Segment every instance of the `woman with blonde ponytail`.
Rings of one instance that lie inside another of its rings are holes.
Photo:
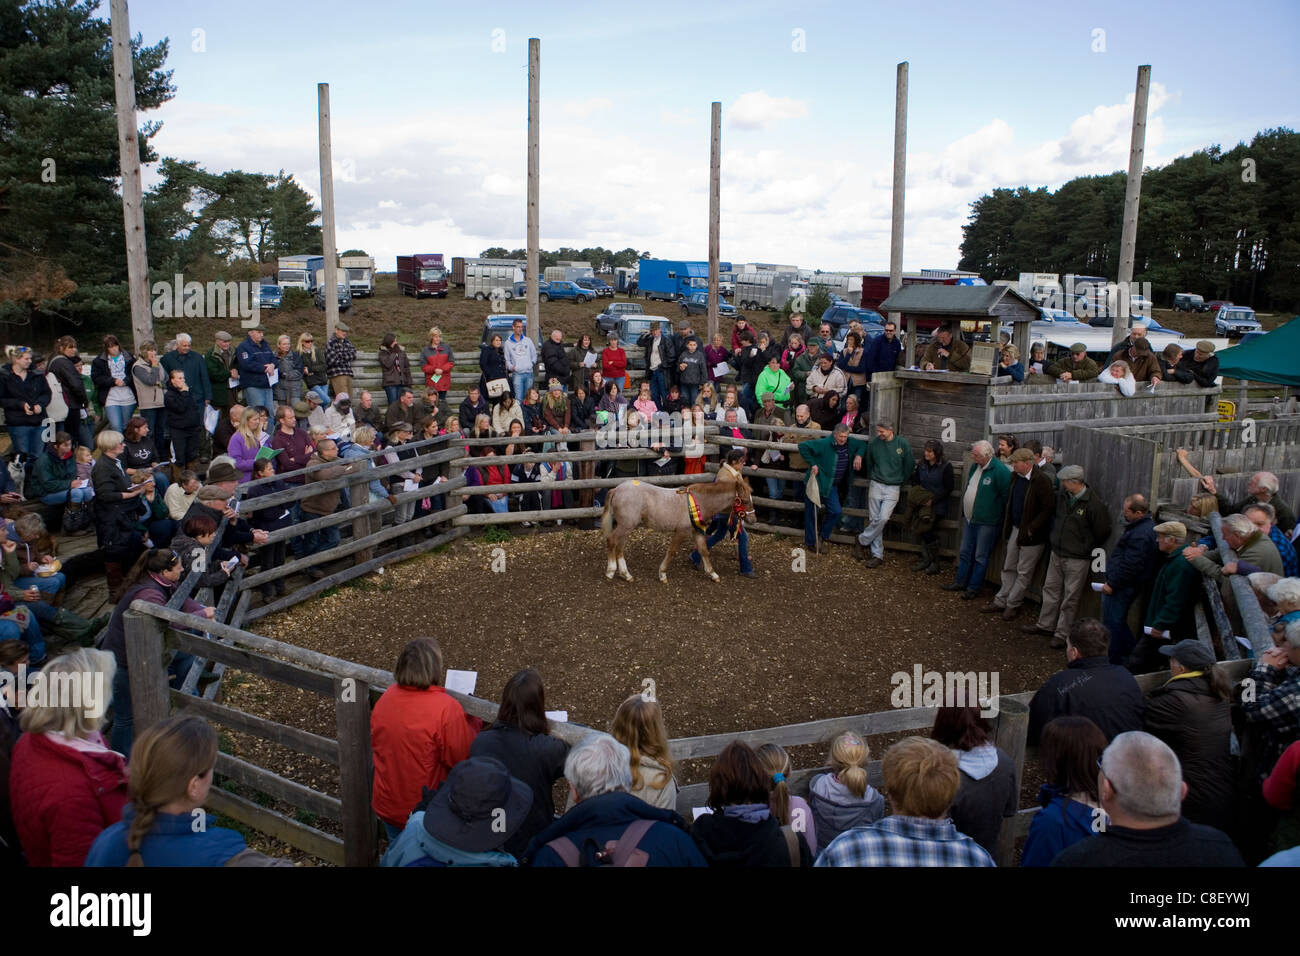
[[[864,739],[856,733],[846,732],[833,740],[828,759],[832,772],[817,776],[810,786],[809,797],[816,833],[822,847],[826,847],[839,835],[849,829],[874,823],[884,815],[884,797],[868,784],[866,767],[870,757],[869,747]]]
[[[86,866],[114,867],[163,866],[222,866],[247,849],[243,837],[233,830],[208,825],[202,806],[211,788],[218,747],[217,733],[202,719],[192,716],[175,716],[162,721],[143,732],[136,740],[129,768],[131,801],[123,810],[122,820],[106,829],[93,843],[85,861]]]
[[[758,748],[757,755],[768,775],[771,797],[769,803],[772,814],[782,826],[792,826],[795,831],[804,834],[811,852],[815,858],[818,851],[818,844],[813,816],[809,805],[803,798],[790,793],[788,781],[792,767],[790,758],[784,748],[774,743],[767,743]]]

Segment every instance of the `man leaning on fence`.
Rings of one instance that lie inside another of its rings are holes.
[[[999,532],[1002,528],[1012,474],[1007,466],[995,457],[991,443],[979,440],[971,446],[972,462],[967,472],[962,501],[963,519],[960,556],[955,580],[944,586],[946,591],[962,591],[963,600],[976,599],[983,584],[988,562]]]
[[[1050,647],[1064,648],[1081,598],[1088,585],[1089,570],[1096,549],[1103,547],[1111,532],[1111,519],[1105,502],[1086,485],[1083,467],[1070,465],[1061,469],[1059,476],[1061,484],[1051,536],[1052,551],[1043,590],[1042,608],[1038,619],[1022,627],[1024,633],[1054,635]]]

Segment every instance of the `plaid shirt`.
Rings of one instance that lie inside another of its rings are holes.
[[[1255,664],[1249,676],[1254,683],[1252,700],[1243,699],[1242,708],[1248,722],[1265,724],[1265,730],[1261,760],[1259,766],[1261,778],[1267,777],[1285,749],[1300,736],[1300,668],[1290,667],[1280,670],[1261,662]]]
[[[352,364],[357,354],[354,344],[346,338],[341,339],[335,336],[327,342],[325,351],[326,355],[327,375],[332,376],[350,376],[354,374]]]
[[[885,817],[874,824],[849,830],[838,837],[822,852],[815,863],[816,867],[991,867],[996,865],[990,855],[971,838],[958,832],[950,819],[936,820],[917,817],[893,815]]]
[[[1283,565],[1283,577],[1295,577],[1300,576],[1300,566],[1295,549],[1285,534],[1278,527],[1272,526],[1269,536],[1277,548]]]

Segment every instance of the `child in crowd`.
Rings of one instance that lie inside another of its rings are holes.
[[[864,826],[878,821],[884,814],[884,797],[868,784],[866,768],[869,758],[869,748],[863,737],[847,731],[833,741],[828,758],[832,772],[815,777],[809,789],[809,800],[818,841],[822,847],[828,846],[838,835],[854,827]]]
[[[791,761],[785,749],[773,742],[759,747],[756,752],[768,775],[768,784],[771,792],[770,805],[771,812],[782,826],[791,826],[796,833],[803,833],[811,852],[815,857],[818,851],[818,843],[813,815],[808,803],[803,798],[790,793],[788,780],[792,770]]]

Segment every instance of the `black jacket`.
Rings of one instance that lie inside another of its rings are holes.
[[[554,377],[562,386],[567,383],[569,375],[568,351],[564,343],[557,343],[548,338],[541,346],[540,356],[548,380]],[[542,391],[546,391],[546,383],[543,383]]]
[[[1195,361],[1195,349],[1186,349],[1173,374],[1175,381],[1186,384],[1194,384],[1205,388],[1212,387],[1219,374],[1219,360],[1217,355],[1211,354],[1202,362]]]
[[[91,380],[97,392],[101,405],[105,403],[109,393],[115,383],[109,367],[107,353],[103,353],[91,362]],[[126,386],[134,393],[135,389],[134,376],[130,373],[135,358],[123,348],[120,354],[124,357],[126,373],[123,379]]]
[[[1093,549],[1104,545],[1110,535],[1112,529],[1110,516],[1104,500],[1093,489],[1086,487],[1077,500],[1071,506],[1069,493],[1062,487],[1057,494],[1055,518],[1051,531],[1052,550],[1064,558],[1091,558]]]
[[[1177,822],[1169,826],[1147,830],[1137,830],[1111,825],[1105,832],[1081,840],[1062,851],[1050,865],[1056,867],[1241,867],[1245,865],[1238,850],[1225,834],[1213,828],[1193,823],[1181,817]]]
[[[1029,486],[1026,491],[1016,542],[1019,547],[1033,547],[1047,544],[1051,533],[1056,506],[1055,493],[1052,481],[1042,469],[1034,464],[1028,477]],[[1013,472],[1007,496],[1007,507],[1004,518],[1003,539],[1009,538],[1013,527],[1011,507],[1012,490],[1021,478]]]
[[[1182,805],[1182,814],[1189,820],[1222,829],[1231,824],[1234,797],[1232,757],[1230,753],[1231,719],[1231,704],[1214,693],[1208,675],[1173,679],[1151,693],[1146,706],[1145,731],[1165,741],[1178,756],[1188,791]]]
[[[50,360],[47,366],[48,371],[53,373],[63,388],[63,396],[69,410],[68,421],[80,422],[80,411],[88,407],[88,399],[83,381],[73,361],[65,355],[59,354]]]
[[[503,350],[484,344],[480,350],[481,385],[486,396],[486,383],[499,379],[508,377]]]
[[[742,346],[737,359],[737,381],[741,384],[755,385],[760,374],[767,363],[763,352],[755,345]]]
[[[1143,729],[1145,699],[1133,675],[1122,666],[1113,665],[1105,655],[1075,660],[1047,680],[1031,699],[1027,737],[1028,745],[1037,745],[1044,725],[1059,716],[1082,716],[1091,719],[1102,730],[1108,741],[1120,733]]]
[[[189,391],[181,391],[169,383],[164,394],[164,406],[166,410],[168,430],[184,433],[196,431],[202,426],[202,415],[198,406],[194,402]]]
[[[564,763],[570,746],[551,734],[530,734],[515,726],[498,721],[475,737],[470,749],[470,757],[492,757],[502,762],[513,777],[527,783],[533,792],[533,801],[524,824],[502,847],[505,851],[519,857],[533,838],[553,822],[555,811],[552,794],[553,784],[563,776]]]
[[[676,368],[678,351],[672,336],[660,334],[659,338],[658,349],[661,365],[661,369],[667,376],[668,381],[675,381],[674,375]],[[648,375],[650,367],[650,358],[649,351],[654,339],[653,331],[648,331],[637,339],[636,345],[646,350],[645,365]],[[703,350],[697,346],[698,352]]]
[[[748,823],[720,812],[702,816],[692,824],[691,836],[710,867],[791,867],[791,860],[787,841],[776,819],[770,815],[758,823]],[[799,851],[799,867],[812,866],[812,857],[804,835],[797,832]]]
[[[12,365],[5,365],[0,370],[0,406],[4,411],[6,424],[10,426],[40,427],[48,414],[47,409],[52,397],[48,383],[44,375],[32,369],[28,369],[25,380],[13,372]],[[41,411],[34,414],[26,414],[23,404],[40,407]]]
[[[129,498],[122,497],[130,488],[130,482],[116,460],[104,454],[92,468],[93,507],[98,543],[102,549],[112,552],[119,552],[125,548],[143,513],[140,496]]]
[[[471,403],[467,396],[459,405],[458,416],[462,433],[469,435],[473,430],[477,415],[490,415],[490,406],[482,392],[477,405]]]
[[[1160,564],[1153,519],[1148,513],[1136,521],[1128,522],[1108,559],[1106,571],[1106,582],[1114,590],[1126,589],[1133,590],[1140,589],[1153,579]]]
[[[1004,751],[998,748],[996,768],[989,774],[977,780],[964,771],[960,771],[960,785],[949,814],[958,831],[972,838],[992,856],[996,857],[998,840],[1003,819],[1015,816],[1018,807],[1019,791],[1014,762]]]

